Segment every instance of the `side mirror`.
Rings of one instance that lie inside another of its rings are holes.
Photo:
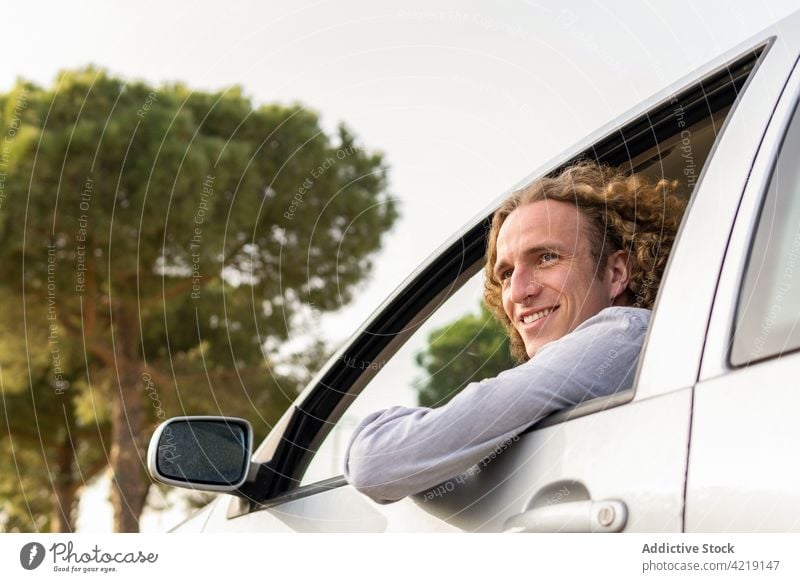
[[[160,425],[151,439],[148,451],[148,470],[156,480],[174,486],[220,492],[233,492],[247,480],[250,469],[250,459],[252,454],[253,436],[252,428],[249,422],[240,418],[204,416],[173,417]]]

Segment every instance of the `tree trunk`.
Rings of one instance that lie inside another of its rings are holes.
[[[133,326],[129,325],[124,316],[115,310],[114,316],[119,321],[117,340],[117,385],[113,387],[114,396],[112,407],[112,440],[110,464],[112,475],[111,501],[114,511],[114,532],[139,532],[139,518],[144,507],[149,485],[145,470],[146,460],[143,442],[145,426],[145,413],[142,395],[142,381],[139,375],[140,366],[136,345],[138,339]]]
[[[120,377],[112,407],[112,440],[110,464],[112,472],[111,500],[114,511],[114,532],[139,532],[139,518],[143,508],[149,484],[146,479],[144,469],[145,458],[141,438],[144,427],[144,414],[137,370],[126,361],[126,371],[120,371]]]
[[[74,466],[75,461],[71,443],[65,430],[65,436],[57,451],[56,466],[56,474],[53,481],[55,498],[50,521],[50,531],[56,533],[67,533],[74,532],[74,526],[76,495],[77,488],[75,483]]]

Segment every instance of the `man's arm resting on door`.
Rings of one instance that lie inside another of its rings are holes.
[[[350,484],[379,503],[389,503],[430,488],[462,473],[531,425],[554,412],[590,399],[631,388],[650,315],[649,309],[613,307],[602,311],[562,338],[541,348],[534,358],[493,378],[471,383],[446,405],[435,409],[420,407],[409,408],[397,406],[370,414],[359,424],[350,440],[344,463],[344,474]]]

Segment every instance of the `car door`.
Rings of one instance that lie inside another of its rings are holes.
[[[357,421],[356,404],[367,403],[393,383],[392,363],[416,334],[430,334],[424,323],[460,301],[459,292],[473,298],[479,286],[487,218],[495,205],[456,236],[406,283],[325,367],[266,439],[253,458],[263,464],[249,501],[223,495],[205,514],[205,531],[682,531],[684,496],[693,391],[698,375],[708,319],[728,236],[749,167],[787,73],[781,54],[768,50],[770,39],[765,35],[723,57],[604,128],[535,174],[534,178],[584,156],[646,172],[657,178],[683,173],[692,200],[662,286],[633,391],[597,399],[549,417],[491,458],[483,467],[426,492],[386,505],[374,503],[351,488],[340,474],[346,430]],[[726,169],[727,164],[738,164],[734,172]],[[722,200],[720,192],[734,193]]]
[[[700,380],[696,388],[687,490],[686,531],[800,531],[800,470],[791,451],[800,439],[796,405],[800,402],[797,379],[800,375],[800,173],[797,162],[800,157],[800,76],[796,68],[776,108],[752,170],[730,242],[710,324]],[[797,57],[796,46],[793,51],[786,57]]]

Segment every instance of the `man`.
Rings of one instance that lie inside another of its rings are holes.
[[[513,440],[521,432],[552,412],[591,399],[631,388],[657,288],[685,206],[672,192],[678,183],[663,180],[652,186],[640,175],[627,176],[613,169],[586,162],[572,166],[554,178],[544,178],[511,195],[495,213],[488,239],[484,300],[494,315],[508,329],[512,354],[523,363],[495,377],[472,383],[446,405],[436,409],[395,407],[368,415],[355,430],[345,458],[344,475],[355,488],[381,503],[389,503],[431,488],[466,471]]]

